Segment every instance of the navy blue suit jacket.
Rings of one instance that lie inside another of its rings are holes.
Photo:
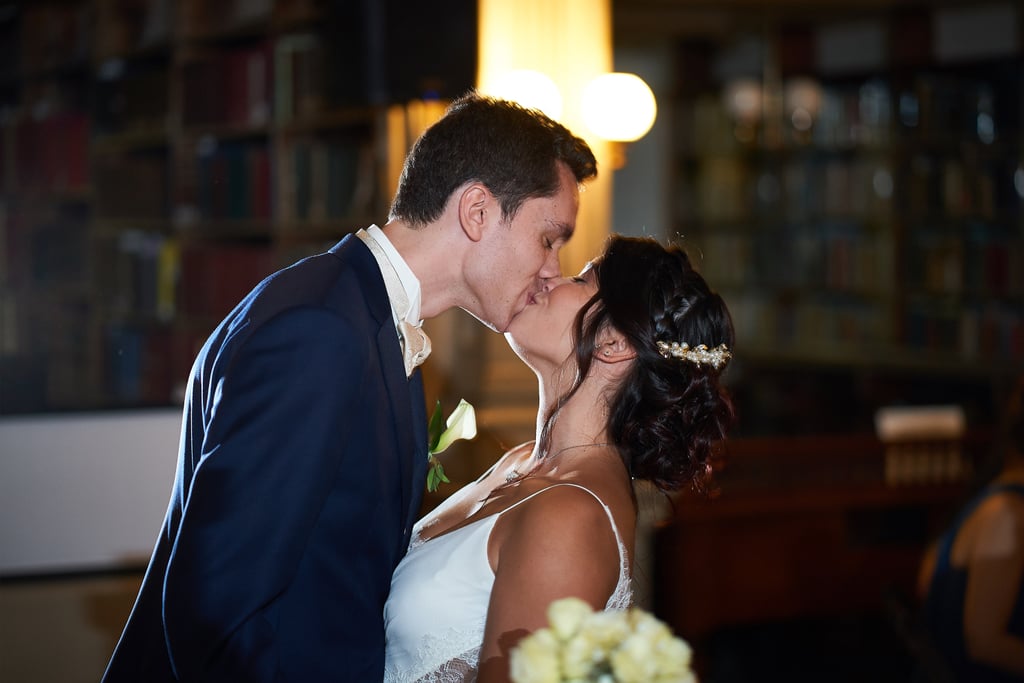
[[[177,472],[167,515],[135,605],[103,679],[106,683],[180,681],[294,681],[303,683],[383,680],[383,610],[393,570],[404,553],[422,500],[426,466],[426,416],[420,372],[407,379],[386,291],[375,259],[360,240],[350,235],[330,250],[275,273],[257,286],[225,319],[206,342],[193,366],[186,399]]]

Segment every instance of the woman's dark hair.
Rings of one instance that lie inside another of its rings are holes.
[[[416,141],[406,159],[390,211],[389,219],[401,219],[415,226],[424,225],[440,217],[452,193],[463,184],[476,180],[482,183],[498,198],[504,219],[512,219],[527,199],[553,196],[559,191],[558,161],[566,163],[579,183],[597,175],[595,156],[586,142],[540,112],[510,102],[471,92],[452,102],[442,118],[434,124]]]
[[[633,477],[651,482],[663,491],[675,491],[689,484],[699,489],[710,475],[710,459],[714,445],[725,437],[735,417],[732,402],[720,380],[720,372],[712,366],[660,355],[657,341],[713,347],[723,344],[733,348],[734,336],[730,314],[722,298],[710,288],[679,246],[664,247],[653,239],[612,236],[601,258],[594,263],[598,292],[581,310],[574,322],[575,358],[579,372],[573,385],[549,411],[541,436],[541,453],[545,452],[550,428],[560,407],[574,394],[591,368],[598,332],[610,325],[625,336],[636,352],[636,360],[617,391],[609,398],[609,435]]]

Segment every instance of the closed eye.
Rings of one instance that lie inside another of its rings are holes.
[[[573,234],[574,228],[571,224],[556,222],[549,222],[550,229],[545,231],[544,240],[544,244],[545,248],[550,249],[559,248],[565,244]]]

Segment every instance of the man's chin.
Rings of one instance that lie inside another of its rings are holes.
[[[486,327],[495,332],[503,334],[506,332],[511,321],[502,326],[487,320],[467,309],[463,308],[463,310]]]
[[[503,334],[507,334],[511,328],[516,319],[523,310],[525,310],[525,307],[514,313],[508,320],[504,326],[492,326],[492,328],[499,332]]]

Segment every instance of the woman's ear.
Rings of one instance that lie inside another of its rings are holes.
[[[465,187],[459,196],[458,203],[458,214],[461,226],[467,237],[474,242],[478,242],[483,237],[488,218],[488,213],[494,205],[493,196],[481,183],[474,182]]]
[[[611,328],[607,328],[597,336],[595,348],[595,359],[607,363],[616,363],[634,359],[637,353],[621,333]]]

